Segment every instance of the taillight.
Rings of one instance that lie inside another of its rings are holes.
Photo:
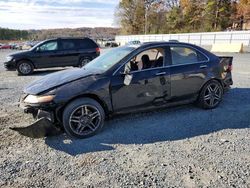
[[[100,47],[96,48],[96,52],[99,53],[100,53],[100,48],[98,48]]]

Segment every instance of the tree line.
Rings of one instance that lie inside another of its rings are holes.
[[[77,28],[71,29],[73,28],[56,29],[52,29],[34,30],[30,30],[29,33],[29,38],[33,40],[44,40],[49,38],[66,37],[88,37],[94,39],[105,39],[114,38],[116,34],[120,33],[118,28],[100,27],[91,28],[87,27],[83,27],[81,28]]]
[[[223,31],[224,30],[241,30],[244,22],[245,21],[250,19],[250,0],[121,0],[118,6],[115,14],[118,22],[121,27],[121,34],[148,34],[171,33],[198,32]]]
[[[17,30],[4,28],[0,28],[0,40],[22,40],[27,39],[29,35],[28,31],[24,30]]]
[[[89,37],[95,39],[112,39],[116,36],[115,35],[119,33],[119,28],[99,27],[93,28],[81,27],[83,28],[78,28],[72,29],[68,28],[60,29],[52,29],[32,30],[17,30],[4,28],[0,28],[0,40],[37,40],[39,41],[51,38],[64,37]]]

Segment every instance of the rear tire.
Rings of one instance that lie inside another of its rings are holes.
[[[65,130],[65,131],[69,136],[79,138],[81,139],[93,136],[94,135],[99,131],[100,131],[104,124],[105,116],[105,115],[104,111],[101,105],[96,101],[90,98],[80,98],[73,101],[69,104],[66,107],[63,113],[63,126]]]
[[[25,60],[21,60],[23,61],[18,62],[17,66],[17,70],[19,75],[27,75],[32,74],[34,70],[34,66],[33,65],[30,61]]]
[[[89,63],[92,59],[89,57],[85,57],[81,58],[79,63],[79,67],[82,67]]]
[[[212,80],[205,84],[205,85],[202,89],[199,96],[198,102],[200,107],[204,108],[205,109],[212,109],[217,107],[220,103],[222,99],[223,95],[223,89],[221,85],[218,81],[214,80]]]

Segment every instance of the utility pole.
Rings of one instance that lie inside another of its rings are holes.
[[[148,15],[148,12],[150,7],[153,2],[153,0],[144,0],[145,14],[145,21],[144,32],[146,36],[147,32],[148,26],[147,28],[148,22],[148,17],[147,19]]]
[[[145,8],[145,21],[144,30],[146,36],[147,33],[147,5]]]

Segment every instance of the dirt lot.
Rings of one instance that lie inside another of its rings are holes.
[[[18,99],[22,92],[23,87],[30,82],[54,71],[38,71],[33,76],[18,77],[16,72],[6,72],[1,62],[0,67],[0,175],[0,187],[107,187],[227,187],[250,187],[250,60],[250,54],[224,54],[234,56],[234,67],[233,72],[234,86],[224,97],[223,101],[217,109],[205,111],[192,105],[184,106],[147,113],[143,113],[113,118],[107,122],[102,132],[91,138],[83,140],[76,140],[68,138],[64,133],[56,136],[36,139],[23,136],[8,128],[25,126],[33,121],[29,115],[25,115],[17,106]],[[0,62],[4,61],[5,55],[10,51],[0,51]]]

